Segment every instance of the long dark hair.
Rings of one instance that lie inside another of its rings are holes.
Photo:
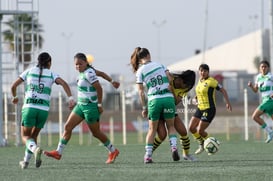
[[[132,55],[131,56],[131,61],[130,63],[132,67],[134,73],[138,70],[139,66],[139,63],[140,59],[147,57],[149,54],[150,56],[150,53],[148,49],[146,48],[137,47],[137,49],[136,47]]]
[[[51,63],[51,55],[50,57],[49,53],[45,52],[41,53],[40,53],[38,57],[38,63],[37,68],[38,66],[40,70],[39,75],[39,85],[40,83],[40,82],[43,71],[44,68],[48,68],[49,63]]]

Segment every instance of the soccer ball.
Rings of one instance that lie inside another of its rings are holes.
[[[207,153],[212,154],[216,153],[219,149],[220,143],[215,137],[211,137],[207,138],[204,142],[204,148]]]

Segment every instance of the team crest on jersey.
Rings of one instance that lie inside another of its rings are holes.
[[[94,75],[90,75],[89,78],[89,80],[92,82],[96,80],[97,78],[97,76],[93,74]]]

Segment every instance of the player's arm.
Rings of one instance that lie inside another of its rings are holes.
[[[254,84],[250,81],[248,83],[248,87],[250,87],[251,88],[253,92],[257,93],[258,89],[258,85],[256,84],[252,85]]]
[[[175,94],[174,87],[173,87],[171,82],[173,81],[173,77],[169,71],[170,70],[166,70],[165,72],[169,82],[169,89],[172,93],[176,101],[176,95]]]
[[[147,117],[148,110],[147,108],[146,101],[146,97],[144,87],[142,83],[137,83],[138,92],[140,100],[140,102],[142,106],[142,115],[143,117]]]
[[[175,104],[177,105],[182,101],[182,97],[178,95],[179,96],[175,96]]]
[[[108,81],[112,83],[110,84],[114,85],[112,86],[117,89],[118,87],[119,89],[120,83],[112,79],[109,75],[104,72],[100,71],[96,69],[95,68],[96,75],[99,76]]]
[[[59,77],[55,79],[55,83],[58,85],[61,85],[63,88],[65,92],[68,97],[69,104],[69,108],[72,109],[74,107],[75,103],[74,99],[72,95],[71,90],[66,81],[65,81],[61,78]]]
[[[12,103],[17,104],[18,102],[17,92],[17,88],[23,81],[23,79],[19,77],[19,79],[18,77],[12,85],[11,88],[12,99]]]
[[[230,102],[229,99],[227,92],[224,88],[221,88],[220,91],[223,95],[226,103],[226,108],[230,111],[232,111],[232,107]]]

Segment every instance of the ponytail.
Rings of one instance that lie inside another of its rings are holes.
[[[134,73],[138,70],[140,62],[139,61],[143,58],[147,57],[150,54],[148,50],[149,49],[139,47],[135,48],[135,49],[132,55],[131,56],[131,61],[130,63],[132,67]]]
[[[38,59],[38,63],[37,68],[38,66],[40,70],[39,75],[39,83],[40,85],[41,78],[43,71],[44,68],[48,68],[48,66],[51,61],[51,56],[46,52],[42,52],[44,53],[39,54]]]

